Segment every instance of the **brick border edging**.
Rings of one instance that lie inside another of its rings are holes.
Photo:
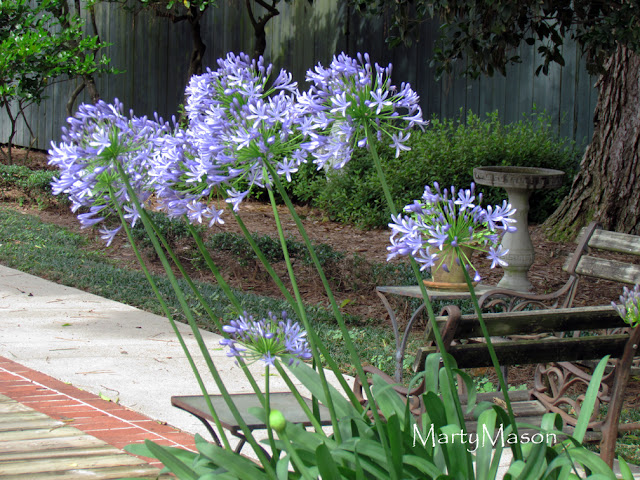
[[[0,393],[18,402],[65,423],[99,439],[119,449],[131,443],[142,443],[147,439],[163,445],[196,451],[194,436],[178,429],[158,422],[116,403],[106,401],[96,395],[79,389],[47,375],[0,356]],[[161,463],[143,458],[152,466],[161,467]]]

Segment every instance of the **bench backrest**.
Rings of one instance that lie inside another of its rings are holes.
[[[534,335],[549,332],[567,332],[581,331],[581,337],[566,336],[563,338],[553,337],[538,339],[524,339],[494,342],[493,345],[501,365],[528,364],[543,363],[553,361],[567,361],[601,359],[605,354],[619,359],[629,338],[627,333],[611,335],[598,335],[593,331],[627,327],[613,307],[608,306],[492,313],[484,314],[483,318],[490,336],[495,337]],[[486,343],[473,343],[468,340],[483,337],[482,332],[476,315],[461,315],[458,308],[451,306],[445,309],[449,315],[436,317],[448,353],[454,356],[460,368],[492,366]],[[418,370],[422,369],[427,355],[436,351],[435,345],[419,348],[414,368]]]
[[[579,287],[580,278],[591,277],[633,285],[640,282],[640,257],[637,262],[623,261],[611,258],[611,252],[640,256],[640,236],[607,231],[600,229],[596,223],[592,222],[589,226],[584,228],[579,236],[577,248],[565,263],[563,268],[570,276],[565,285],[555,292],[544,294],[532,294],[497,288],[487,291],[479,297],[480,307],[484,310],[501,310],[506,311],[523,310],[529,308],[567,308],[572,306]]]
[[[640,265],[596,256],[600,252],[613,252],[640,256],[640,236],[608,231],[598,228],[596,224],[592,223],[582,231],[578,241],[578,249],[565,265],[564,270],[571,275],[579,275],[600,278],[630,284],[640,283]]]

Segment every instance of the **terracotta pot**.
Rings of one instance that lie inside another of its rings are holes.
[[[466,286],[466,283],[463,268],[456,258],[456,252],[454,248],[444,248],[436,261],[436,266],[432,267],[431,272],[432,278],[432,282],[436,284],[461,284]],[[466,246],[460,247],[465,256],[470,259],[473,252],[473,248]],[[446,264],[448,272],[444,270],[442,264]]]

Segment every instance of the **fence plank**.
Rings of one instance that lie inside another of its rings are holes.
[[[279,68],[287,68],[304,87],[304,73],[318,62],[327,63],[335,53],[345,50],[349,53],[366,52],[379,64],[394,63],[394,76],[397,83],[408,81],[421,97],[424,116],[457,117],[461,108],[480,114],[498,109],[502,118],[508,122],[519,120],[522,114],[530,112],[534,103],[552,115],[561,132],[580,142],[592,134],[592,116],[597,96],[593,77],[589,76],[575,44],[567,42],[564,49],[567,68],[552,67],[550,77],[534,77],[535,61],[539,60],[532,47],[521,46],[522,64],[509,67],[507,80],[501,77],[473,81],[461,79],[436,81],[433,68],[428,65],[438,33],[438,22],[424,22],[420,41],[409,48],[389,49],[384,40],[388,33],[389,18],[363,18],[342,2],[335,0],[316,0],[312,6],[303,1],[277,4],[282,14],[270,20],[265,57]],[[127,72],[97,80],[102,99],[110,102],[116,96],[139,115],[157,112],[166,118],[174,114],[182,100],[191,45],[189,28],[186,22],[175,24],[146,12],[135,16],[117,3],[105,2],[96,5],[98,28],[103,40],[114,44],[104,51],[112,60],[112,65]],[[203,38],[207,47],[204,65],[216,68],[215,60],[230,51],[252,53],[254,43],[253,32],[243,2],[221,0],[216,7],[209,7],[202,22]],[[52,139],[59,141],[60,129],[65,120],[64,106],[72,85],[63,83],[47,92],[51,97],[38,108],[32,108],[28,115],[37,137],[36,147],[46,149]],[[0,111],[0,143],[6,142],[8,135],[8,117]],[[26,145],[29,139],[22,126],[15,143]],[[560,120],[564,115],[568,123],[561,126]],[[81,101],[89,100],[83,94]]]

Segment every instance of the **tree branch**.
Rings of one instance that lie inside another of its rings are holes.
[[[81,83],[79,83],[71,94],[67,102],[66,107],[66,111],[67,117],[71,117],[73,114],[73,109],[75,102],[82,91],[85,87],[84,79]]]

